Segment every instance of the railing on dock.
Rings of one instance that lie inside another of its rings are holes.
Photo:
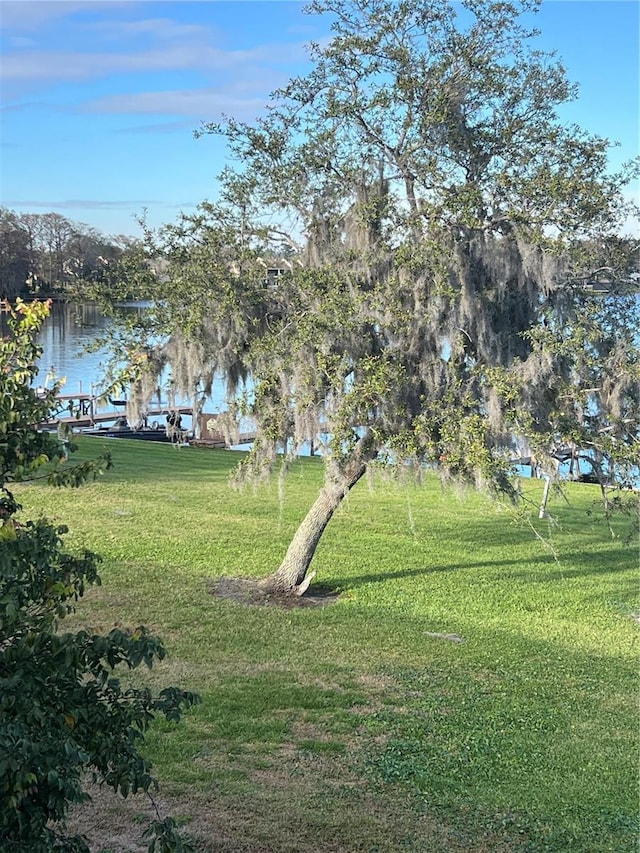
[[[89,428],[98,424],[113,421],[122,416],[127,410],[120,405],[116,405],[105,395],[100,395],[93,393],[86,394],[80,391],[74,394],[60,394],[56,396],[55,406],[46,422],[40,425],[43,429],[57,427],[60,423],[81,428]],[[145,414],[148,419],[165,415],[169,412],[175,412],[181,415],[191,415],[193,410],[189,407],[178,407],[158,402],[146,410]]]
[[[39,425],[41,429],[50,430],[67,427],[82,429],[90,429],[101,424],[109,424],[126,415],[126,401],[114,401],[107,394],[83,393],[81,389],[76,393],[58,394],[55,399],[55,405],[48,420]],[[176,406],[158,401],[145,411],[144,416],[145,423],[165,417],[170,413],[191,416],[193,421],[194,433],[200,437],[192,439],[193,444],[212,447],[231,447],[217,423],[220,413],[212,414],[201,413],[198,419],[197,430],[192,408]],[[250,444],[255,440],[255,433],[250,424],[244,424],[244,428],[238,436],[239,445]]]

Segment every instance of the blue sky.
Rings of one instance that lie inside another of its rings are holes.
[[[286,0],[192,1],[85,0],[81,2],[0,0],[0,102],[0,204],[20,212],[56,212],[109,234],[140,234],[135,219],[145,208],[151,225],[174,220],[180,210],[191,210],[203,199],[216,197],[216,177],[226,162],[223,143],[208,135],[195,140],[193,132],[204,121],[215,121],[224,113],[249,121],[261,112],[272,90],[306,68],[305,42],[326,36],[328,25],[324,19],[303,14],[303,4]],[[566,65],[570,79],[580,85],[580,100],[566,107],[562,117],[621,144],[612,153],[612,168],[639,154],[639,0],[546,0],[534,23],[543,31],[539,46],[556,50]]]

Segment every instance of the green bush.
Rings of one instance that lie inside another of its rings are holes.
[[[64,821],[70,806],[88,799],[81,785],[88,774],[123,795],[139,791],[150,793],[157,787],[149,761],[142,757],[139,745],[157,713],[178,721],[182,710],[196,702],[197,696],[170,686],[155,695],[148,689],[124,687],[116,673],[118,666],[133,669],[143,664],[149,667],[166,654],[162,643],[142,626],[132,630],[117,627],[105,635],[61,632],[60,622],[73,610],[88,585],[99,583],[99,556],[87,550],[78,556],[65,552],[62,538],[67,529],[44,520],[21,522],[15,516],[20,508],[6,484],[33,476],[37,469],[50,462],[49,479],[58,484],[77,485],[110,465],[107,457],[75,468],[64,466],[64,452],[55,437],[36,428],[51,411],[51,392],[39,395],[32,387],[39,352],[34,339],[46,312],[46,305],[18,303],[17,308],[4,307],[9,316],[10,335],[0,342],[0,692],[0,836],[4,850],[25,853],[89,850],[85,838],[64,835]],[[158,818],[147,832],[152,850],[186,850],[172,820]]]

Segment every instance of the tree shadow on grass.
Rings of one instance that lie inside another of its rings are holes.
[[[373,572],[365,574],[333,579],[329,587],[334,590],[340,591],[373,583],[383,583],[395,579],[418,577],[443,572],[458,572],[485,568],[510,567],[520,564],[530,565],[532,560],[524,560],[516,561],[512,559],[504,560],[489,560],[466,563],[405,568],[394,571]],[[537,563],[553,564],[555,560],[551,554],[537,559]]]
[[[534,561],[529,558],[519,560],[509,559],[499,560],[493,559],[455,564],[409,567],[393,571],[373,571],[359,575],[334,578],[326,588],[338,592],[374,583],[384,583],[390,580],[417,577],[444,572],[462,572],[470,570],[503,568],[507,570],[504,575],[514,579],[521,579],[533,582],[546,583],[564,579],[621,573],[633,569],[631,562],[633,555],[629,550],[629,560],[603,559],[603,554],[579,552],[564,554],[560,560],[550,554],[537,557]],[[543,566],[556,566],[554,570],[539,568]]]
[[[214,597],[250,606],[278,607],[284,609],[323,607],[335,603],[345,591],[372,584],[387,583],[393,580],[415,578],[443,572],[461,572],[469,570],[505,568],[505,576],[534,583],[549,583],[571,578],[603,575],[627,571],[632,567],[624,561],[603,560],[602,555],[578,552],[565,555],[563,560],[559,561],[552,555],[539,556],[535,561],[535,568],[530,559],[515,560],[511,559],[497,560],[491,559],[466,563],[408,567],[393,571],[373,571],[358,575],[333,578],[329,582],[314,583],[303,595],[276,593],[266,588],[264,578],[224,577],[207,580],[207,590]],[[556,566],[555,570],[545,570],[542,566]]]

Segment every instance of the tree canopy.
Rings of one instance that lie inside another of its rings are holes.
[[[308,11],[331,17],[332,39],[311,46],[312,70],[275,93],[265,116],[250,124],[230,118],[200,130],[225,137],[232,161],[220,177],[220,200],[148,236],[145,262],[122,276],[121,287],[161,297],[137,332],[136,386],[141,406],[167,362],[179,389],[206,394],[216,373],[226,377],[231,415],[251,414],[259,434],[242,470],[255,475],[270,471],[284,446],[293,454],[305,440],[324,440],[325,484],[278,569],[269,579],[270,589],[301,591],[317,543],[339,502],[373,464],[436,466],[444,477],[464,480],[515,496],[511,461],[527,452],[553,473],[558,453],[575,448],[592,460],[600,482],[628,481],[637,458],[639,430],[639,320],[633,244],[617,237],[629,211],[622,190],[638,167],[631,163],[616,175],[607,171],[610,142],[561,121],[558,109],[577,95],[559,60],[536,47],[536,32],[523,26],[522,13],[535,11],[538,3],[477,0],[315,0]],[[592,287],[602,266],[607,266],[606,287]]]

